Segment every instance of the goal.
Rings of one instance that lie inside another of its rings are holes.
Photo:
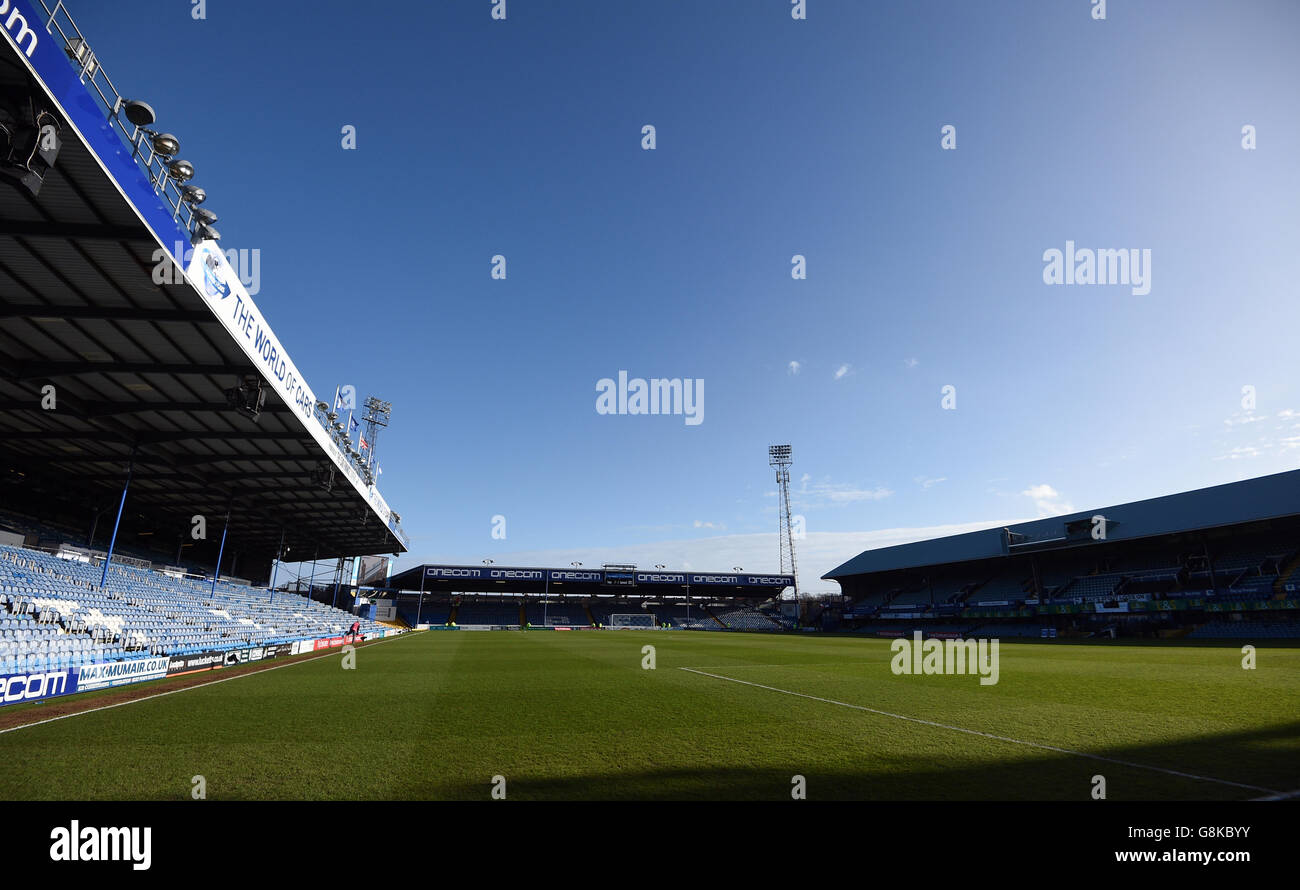
[[[625,613],[611,614],[608,627],[612,629],[624,629],[628,628],[647,629],[652,629],[656,628],[655,617],[652,613],[639,612],[641,613]]]

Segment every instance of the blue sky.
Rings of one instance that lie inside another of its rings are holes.
[[[491,20],[492,0],[368,4],[210,0],[199,22],[185,0],[79,0],[71,9],[119,89],[156,107],[161,128],[177,134],[220,221],[224,247],[261,250],[260,306],[319,395],[343,383],[394,402],[392,425],[379,441],[383,493],[403,518],[415,561],[659,562],[701,570],[776,570],[776,500],[765,448],[776,441],[794,445],[795,510],[807,521],[800,568],[805,584],[865,547],[1152,496],[1294,468],[1300,460],[1297,359],[1300,199],[1299,7],[1292,2],[1113,2],[1098,22],[1090,0],[1001,3],[807,1],[807,20],[793,21],[787,0],[637,3],[508,1],[506,21]],[[704,380],[703,421],[596,413],[597,380],[628,375]],[[1151,251],[1151,287],[1044,284],[1044,251],[1077,247]],[[956,126],[956,150],[940,148],[942,126]],[[807,279],[791,278],[793,255],[807,257]],[[357,150],[341,148],[343,126],[356,126]],[[641,149],[645,124],[656,127],[656,150]],[[506,256],[507,279],[490,277],[496,254]],[[956,409],[941,408],[942,387],[955,386]],[[506,516],[506,540],[491,537],[496,514]],[[1242,148],[1244,125],[1256,127],[1256,149]],[[1243,408],[1242,386],[1254,386],[1255,408]]]

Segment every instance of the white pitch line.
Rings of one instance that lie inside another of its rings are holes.
[[[1282,794],[1276,790],[1231,781],[1111,758],[1013,738],[889,712],[868,707],[829,699],[728,677],[682,666],[683,671],[775,692],[871,713],[892,718],[1018,745],[1140,769],[1158,772],[1174,776],[1274,794]]]
[[[1288,800],[1296,798],[1300,798],[1300,789],[1283,793],[1278,793],[1268,796],[1250,799],[1253,801],[1277,801]]]
[[[206,688],[226,682],[283,668],[312,662],[338,653],[341,649],[331,652],[326,652],[320,655],[298,661],[278,665],[257,671],[252,671],[227,677],[209,682],[167,691],[125,701],[49,718],[0,730],[0,734],[8,733],[82,715],[129,705],[191,690]],[[400,636],[373,641],[372,645],[404,638],[411,635],[404,634]],[[57,703],[57,698],[48,700]]]

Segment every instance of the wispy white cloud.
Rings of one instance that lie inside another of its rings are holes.
[[[1032,486],[1020,493],[1025,496],[1031,498],[1034,502],[1040,518],[1065,514],[1075,512],[1074,506],[1069,502],[1061,499],[1061,495],[1050,485],[1044,483]]]
[[[1223,420],[1224,425],[1229,428],[1265,421],[1269,418],[1265,415],[1258,415],[1248,411],[1246,412],[1238,412]],[[1278,416],[1284,416],[1282,413]]]
[[[1261,449],[1254,446],[1239,446],[1232,448],[1229,452],[1217,456],[1214,460],[1234,460],[1254,458],[1259,456],[1262,452]]]
[[[910,369],[919,366],[919,360],[915,358],[908,358],[904,360],[905,366]]]
[[[947,481],[947,477],[942,477],[934,478],[922,476],[914,477],[914,481],[924,489],[928,489],[933,486],[943,482]]]
[[[828,506],[841,506],[854,503],[882,500],[895,494],[892,490],[884,486],[870,488],[844,483],[836,483],[829,480],[813,481],[810,475],[805,473],[801,478],[799,486],[791,492],[792,506],[805,510]]]
[[[842,363],[835,371],[833,375],[833,380],[840,380],[851,372],[851,366],[847,363]]]
[[[793,360],[788,363],[787,368],[789,375],[798,375],[802,368],[802,363],[796,360]]]

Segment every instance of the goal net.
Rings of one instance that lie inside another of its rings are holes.
[[[608,627],[612,629],[627,628],[653,629],[656,627],[654,614],[641,612],[639,613],[629,613],[611,614]]]

